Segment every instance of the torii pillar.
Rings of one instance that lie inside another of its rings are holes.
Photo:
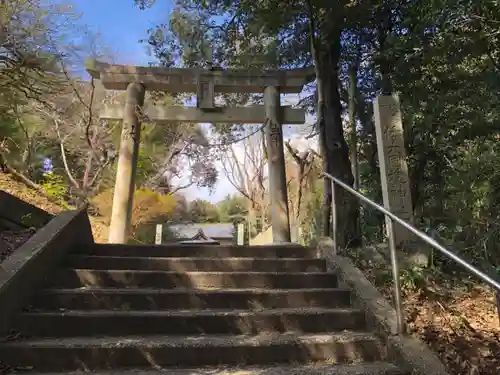
[[[284,70],[223,70],[218,68],[206,69],[190,69],[130,66],[108,64],[89,59],[86,63],[86,69],[93,78],[99,79],[105,88],[111,90],[128,90],[126,108],[116,104],[105,104],[100,114],[100,119],[117,120],[124,120],[114,197],[109,242],[116,243],[125,243],[129,232],[134,186],[134,179],[140,136],[140,123],[139,112],[151,122],[163,124],[183,122],[246,124],[266,124],[266,134],[268,151],[273,243],[291,242],[283,147],[282,124],[303,124],[305,120],[305,110],[280,106],[280,93],[300,93],[304,85],[314,79],[314,68]],[[170,93],[197,92],[197,107],[161,106],[144,105],[144,90],[162,91]],[[216,92],[235,93],[264,93],[265,106],[233,107],[219,107],[215,105],[214,96]]]
[[[111,219],[108,243],[126,243],[130,234],[133,198],[135,186],[135,177],[139,150],[141,125],[139,116],[144,103],[145,93],[145,89],[143,85],[139,83],[133,82],[127,86],[127,94],[124,112],[123,122],[117,167],[116,180],[113,199]]]
[[[287,243],[291,242],[291,237],[289,215],[285,162],[283,144],[283,138],[282,125],[280,116],[281,112],[280,105],[280,93],[278,88],[273,86],[267,86],[264,91],[264,102],[266,118],[265,131],[268,159],[268,167],[272,232],[273,239],[273,243]]]

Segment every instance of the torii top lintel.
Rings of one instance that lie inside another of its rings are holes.
[[[315,74],[313,68],[283,70],[209,70],[194,68],[187,69],[179,68],[146,67],[109,64],[93,60],[88,60],[85,65],[86,69],[93,78],[100,79],[104,87],[111,90],[125,90],[130,83],[138,82],[144,85],[147,90],[154,90],[174,93],[183,92],[196,92],[199,80],[212,81],[216,92],[237,93],[256,93],[263,92],[266,87],[271,86],[279,87],[282,93],[300,93],[304,85],[314,80]]]

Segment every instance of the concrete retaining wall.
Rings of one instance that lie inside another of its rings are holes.
[[[33,227],[36,228],[41,228],[51,220],[54,216],[41,209],[23,201],[10,194],[0,190],[0,229],[24,229]]]
[[[8,333],[12,317],[23,307],[30,296],[37,290],[42,287],[45,281],[66,253],[75,246],[94,242],[86,208],[75,211],[66,211],[56,216],[37,232],[0,265],[0,337]]]

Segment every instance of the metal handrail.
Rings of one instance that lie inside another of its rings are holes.
[[[403,333],[404,329],[401,299],[401,290],[399,276],[399,267],[396,254],[395,234],[394,233],[393,222],[396,222],[410,231],[425,242],[462,266],[489,285],[495,289],[500,293],[500,283],[492,278],[449,250],[444,247],[432,238],[412,225],[397,216],[382,206],[374,202],[359,192],[335,177],[323,171],[322,175],[331,181],[332,193],[332,219],[334,248],[337,250],[337,241],[336,226],[337,218],[335,200],[335,183],[361,200],[384,214],[387,220],[386,222],[389,240],[389,247],[394,287],[394,299],[397,318],[397,325],[398,333]]]

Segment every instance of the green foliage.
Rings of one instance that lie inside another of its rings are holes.
[[[305,193],[305,200],[303,209],[308,214],[304,215],[301,225],[302,229],[302,237],[305,244],[310,246],[314,246],[316,240],[322,236],[323,226],[324,226],[322,213],[323,195],[324,184],[322,179],[318,179],[314,183]]]
[[[0,44],[2,67],[0,71],[0,116],[7,111],[15,110],[19,104],[26,104],[28,100],[43,100],[43,96],[58,91],[61,87],[61,77],[53,73],[58,71],[57,62],[62,56],[64,49],[61,38],[67,31],[64,25],[70,24],[74,19],[71,9],[63,6],[54,7],[40,0],[12,0],[0,2],[0,23],[3,29]],[[55,46],[56,40],[60,44]]]
[[[189,205],[189,211],[190,217],[192,222],[199,223],[215,223],[220,221],[219,211],[215,205],[205,200],[198,199],[193,201]]]
[[[136,184],[140,186],[147,181],[147,179],[153,175],[157,171],[154,164],[154,155],[151,151],[147,150],[147,147],[152,145],[145,146],[145,144],[141,143],[138,156],[136,172]]]
[[[412,266],[412,267],[401,270],[400,275],[401,284],[402,288],[410,290],[422,290],[426,286],[428,278],[428,273],[426,269],[422,267],[416,266]]]
[[[67,190],[68,190],[66,182],[62,176],[54,173],[50,172],[43,175],[43,181],[41,185],[45,192],[52,198],[58,201],[63,202],[67,195]]]
[[[248,212],[246,199],[238,195],[228,195],[221,201],[217,205],[219,213],[219,218],[220,222],[228,222],[239,223],[245,221]]]

